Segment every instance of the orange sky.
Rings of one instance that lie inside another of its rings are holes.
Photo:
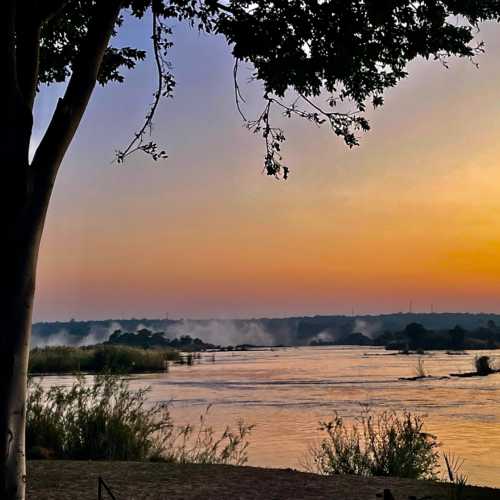
[[[163,316],[167,312],[173,317],[223,317],[331,313],[369,313],[407,310],[410,298],[416,310],[429,310],[431,302],[436,310],[500,311],[500,28],[490,25],[481,33],[487,44],[487,54],[479,58],[480,70],[465,61],[453,61],[447,71],[436,62],[418,62],[411,65],[409,78],[387,94],[385,106],[371,115],[372,128],[356,150],[348,151],[332,134],[304,123],[288,121],[285,159],[293,174],[287,182],[275,181],[261,174],[263,149],[260,140],[243,129],[232,98],[231,59],[223,41],[182,32],[174,61],[178,82],[176,99],[162,106],[155,130],[156,138],[168,146],[169,160],[157,166],[138,156],[122,167],[110,164],[114,149],[122,146],[142,115],[151,95],[151,69],[146,65],[133,73],[124,85],[98,90],[57,181],[40,257],[35,320],[52,319]],[[41,95],[38,106],[40,118],[46,119],[59,87]],[[248,112],[257,111],[259,102],[255,99]],[[251,98],[256,90],[246,89]]]

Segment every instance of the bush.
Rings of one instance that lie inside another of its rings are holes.
[[[123,373],[156,372],[165,370],[169,361],[177,361],[180,357],[178,351],[169,348],[147,349],[125,346],[101,345],[89,347],[67,347],[63,346],[39,348],[33,349],[30,354],[29,365],[29,373],[76,373],[80,372],[107,373]]]
[[[485,376],[489,375],[495,371],[492,366],[492,361],[490,357],[486,355],[476,357],[474,362],[477,374],[481,376]]]
[[[179,462],[214,463],[229,463],[242,464],[246,462],[248,443],[245,439],[252,428],[239,421],[237,431],[233,433],[229,427],[219,436],[204,423],[207,412],[202,416],[199,427],[187,426],[175,427],[166,405],[158,404],[147,407],[146,400],[149,388],[131,391],[127,381],[111,375],[95,376],[93,383],[86,384],[83,377],[79,377],[71,388],[53,387],[45,391],[38,383],[31,383],[27,407],[26,444],[28,458],[33,459],[47,458],[85,460],[161,460]]]
[[[399,414],[395,412],[385,412],[377,416],[366,410],[361,417],[357,418],[351,427],[347,426],[342,418],[336,414],[332,421],[320,423],[320,428],[327,433],[327,437],[318,446],[311,449],[307,467],[311,471],[329,475],[336,474],[352,474],[366,476],[392,476],[417,479],[432,479],[437,477],[438,463],[437,443],[435,437],[423,431],[423,421],[422,417],[406,412]]]

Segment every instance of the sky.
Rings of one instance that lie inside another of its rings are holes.
[[[138,154],[121,166],[112,162],[114,151],[124,146],[141,123],[154,89],[154,73],[150,60],[126,75],[126,83],[97,88],[76,137],[62,165],[49,210],[40,254],[34,321],[141,317],[223,318],[331,314],[367,314],[407,311],[411,300],[413,311],[500,311],[500,26],[486,25],[479,36],[486,42],[486,54],[478,56],[479,69],[468,61],[451,60],[448,70],[435,61],[416,61],[409,66],[409,77],[385,94],[385,106],[367,114],[373,129],[361,137],[360,147],[350,150],[327,129],[296,120],[283,121],[287,137],[283,156],[292,173],[288,181],[278,181],[263,174],[263,141],[244,128],[234,102],[231,53],[223,38],[204,35],[181,26],[175,26],[175,46],[170,55],[177,81],[174,99],[161,102],[152,137],[167,148],[169,159],[156,163]],[[63,86],[56,85],[43,89],[37,99],[33,148],[40,138]],[[146,23],[128,22],[116,43],[147,47],[149,40]],[[261,107],[258,84],[242,81],[248,115],[256,115]]]

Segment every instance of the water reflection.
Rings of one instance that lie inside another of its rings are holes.
[[[131,379],[132,388],[151,385],[150,401],[171,401],[172,414],[178,423],[196,422],[205,406],[213,404],[209,421],[217,430],[240,418],[257,426],[251,435],[250,464],[279,467],[298,467],[310,444],[319,438],[318,421],[327,418],[335,411],[352,418],[360,413],[362,404],[369,404],[374,410],[393,409],[408,409],[426,414],[427,430],[437,435],[445,450],[450,450],[465,459],[464,470],[472,483],[500,486],[500,374],[479,378],[455,378],[440,380],[400,381],[399,377],[414,376],[417,358],[413,356],[393,355],[376,348],[305,348],[216,353],[214,363],[211,354],[203,355],[201,362],[192,366],[173,367],[167,374],[138,376]],[[445,353],[434,353],[425,357],[425,368],[428,374],[438,376],[472,369],[475,352],[464,356],[450,356]],[[47,377],[43,384],[71,384],[71,377]]]

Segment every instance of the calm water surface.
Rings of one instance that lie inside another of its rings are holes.
[[[144,375],[131,379],[132,388],[151,386],[150,399],[155,402],[170,401],[172,414],[177,423],[196,423],[207,405],[211,404],[209,423],[216,429],[222,430],[226,424],[241,418],[256,426],[250,438],[249,465],[299,468],[309,446],[321,437],[317,421],[329,418],[335,410],[349,419],[360,414],[362,404],[369,404],[374,410],[405,409],[426,414],[427,430],[437,435],[444,450],[450,450],[465,460],[464,469],[471,483],[500,487],[500,374],[482,378],[452,378],[447,380],[399,381],[399,377],[415,376],[416,356],[392,355],[378,348],[337,348],[304,347],[216,354],[214,363],[211,354],[204,354],[200,363],[190,366],[175,366],[166,374]],[[433,375],[446,375],[452,372],[471,371],[476,353],[472,352],[465,356],[451,356],[444,353],[423,356],[427,373]],[[46,377],[44,384],[70,384],[71,377]]]

